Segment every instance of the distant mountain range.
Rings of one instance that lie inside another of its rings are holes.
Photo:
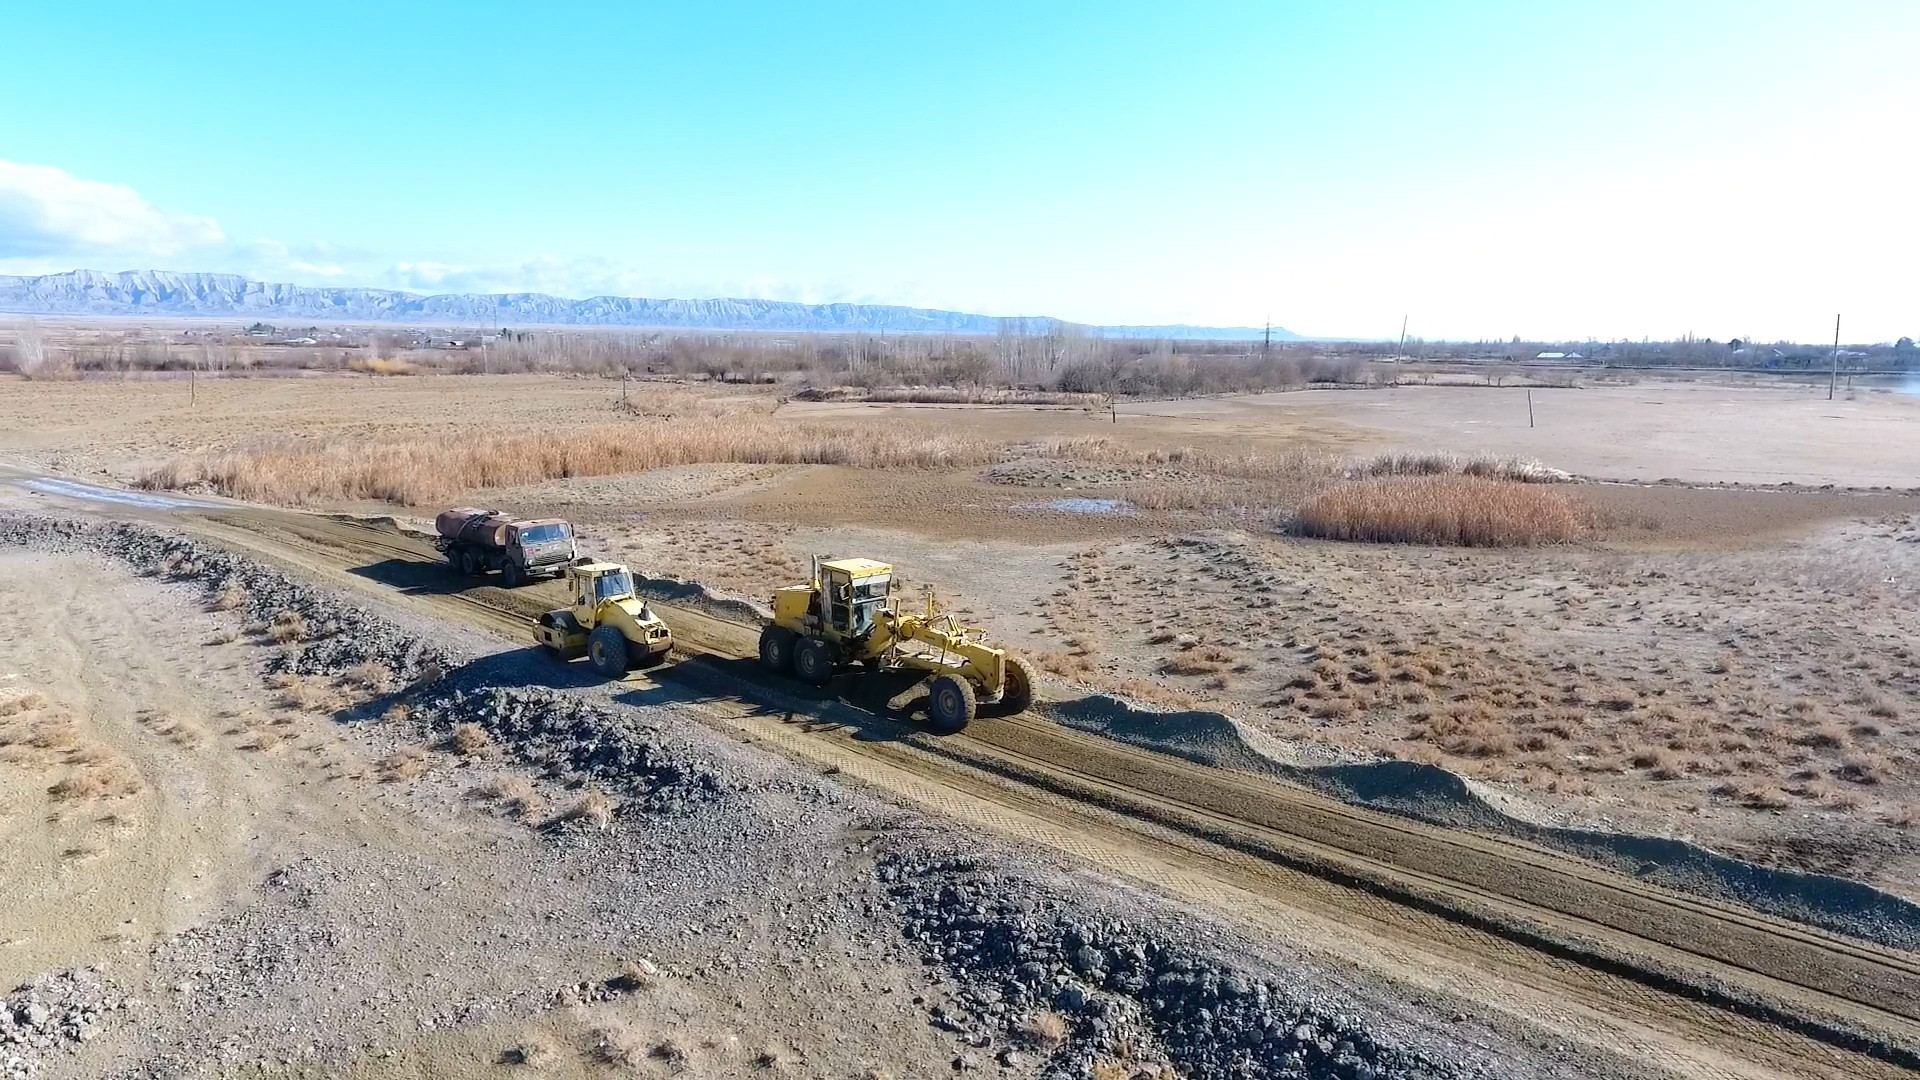
[[[42,276],[0,276],[0,312],[57,315],[138,315],[401,323],[425,326],[474,326],[585,325],[688,330],[993,335],[1012,323],[1033,334],[1070,323],[1047,317],[1013,319],[943,310],[872,304],[816,304],[750,299],[651,299],[605,296],[576,300],[535,293],[424,295],[392,290],[302,286],[254,281],[237,275],[156,271],[103,272],[78,270]],[[1245,340],[1261,338],[1261,328],[1169,325],[1165,326],[1088,326],[1087,331],[1112,337]],[[1275,326],[1271,334],[1275,340],[1300,340],[1298,336]]]

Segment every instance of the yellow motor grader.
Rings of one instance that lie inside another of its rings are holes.
[[[536,641],[566,661],[587,655],[594,670],[610,678],[620,678],[633,666],[653,666],[666,658],[673,645],[672,633],[646,602],[635,594],[632,574],[625,565],[580,559],[564,570],[573,598],[573,605],[547,611],[538,618],[534,630]]]
[[[950,614],[939,612],[929,590],[923,612],[902,613],[893,606],[893,568],[888,564],[862,558],[822,560],[815,558],[810,583],[778,589],[773,598],[773,621],[760,633],[759,652],[762,664],[772,671],[794,674],[811,684],[825,685],[839,672],[858,662],[870,672],[907,669],[931,673],[927,706],[932,728],[945,734],[958,731],[971,721],[983,703],[1004,714],[1018,713],[1032,704],[1033,673],[1022,659],[980,641],[982,630],[963,626]]]

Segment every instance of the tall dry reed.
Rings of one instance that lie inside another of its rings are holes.
[[[1459,475],[1375,477],[1338,483],[1306,499],[1295,516],[1296,530],[1305,535],[1335,540],[1477,546],[1508,546],[1571,542],[1590,530],[1593,516],[1585,501],[1569,490],[1536,484]]]
[[[400,437],[269,440],[231,450],[191,454],[173,459],[137,478],[138,487],[165,490],[201,490],[252,501],[297,505],[343,500],[372,500],[412,506],[442,504],[468,492],[561,479],[637,472],[664,467],[711,463],[834,465],[888,469],[946,468],[984,464],[996,458],[996,447],[982,440],[883,429],[855,430],[827,425],[785,423],[763,415],[743,414],[721,418],[707,417],[600,424],[565,430],[474,428]]]

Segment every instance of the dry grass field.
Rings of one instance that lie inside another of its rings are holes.
[[[1801,390],[1649,385],[1535,393],[1541,427],[1498,413],[1516,401],[1510,388],[1408,387],[1137,404],[1108,412],[1054,405],[784,400],[775,388],[632,382],[562,376],[370,378],[203,380],[192,394],[176,381],[0,382],[0,460],[89,479],[419,520],[447,502],[475,502],[576,519],[593,549],[752,598],[798,576],[816,551],[886,558],[1036,660],[1059,683],[1165,706],[1217,708],[1250,721],[1308,760],[1387,756],[1433,761],[1503,790],[1531,815],[1699,837],[1734,851],[1920,890],[1911,808],[1920,794],[1920,707],[1914,703],[1915,495],[1880,489],[1920,454],[1920,411],[1902,395],[1866,394],[1830,404]],[[1726,485],[1739,479],[1833,483],[1830,491]]]

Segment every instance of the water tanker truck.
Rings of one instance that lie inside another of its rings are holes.
[[[499,511],[473,508],[453,508],[436,516],[436,545],[458,572],[475,577],[498,570],[505,586],[516,587],[535,577],[559,577],[579,556],[571,524],[561,519],[516,520]]]

